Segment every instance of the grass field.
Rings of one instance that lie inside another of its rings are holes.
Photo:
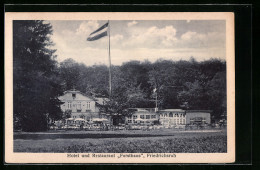
[[[164,130],[165,131],[149,131],[151,132],[129,131],[103,132],[67,132],[45,133],[19,133],[14,135],[14,152],[27,152],[38,153],[44,152],[65,153],[69,152],[78,153],[85,153],[89,152],[98,153],[222,153],[227,151],[227,137],[225,131],[213,132],[176,132]]]

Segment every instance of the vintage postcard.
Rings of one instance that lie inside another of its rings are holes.
[[[110,12],[55,13],[45,12],[6,12],[5,17],[5,163],[12,163],[160,163],[231,163],[235,161],[235,65],[234,42],[234,14],[229,12],[148,12],[144,13]]]

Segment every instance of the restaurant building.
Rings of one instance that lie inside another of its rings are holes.
[[[197,125],[206,124],[210,124],[211,122],[211,112],[213,111],[207,110],[192,110],[172,109],[167,109],[155,111],[155,109],[153,108],[133,108],[134,110],[133,114],[130,116],[126,117],[126,124],[133,125],[148,125],[155,124],[156,120],[161,125],[168,128],[171,127],[183,126],[188,125],[192,125],[196,124]]]
[[[179,109],[166,109],[164,110],[159,110],[158,112],[160,120],[159,120],[161,125],[166,126],[164,127],[168,127],[180,125],[185,125],[186,123],[186,117],[185,110]]]
[[[210,124],[211,122],[211,112],[213,111],[209,110],[186,110],[186,124]]]
[[[129,125],[139,124],[142,125],[150,125],[156,123],[154,122],[159,120],[158,114],[156,113],[154,108],[131,108],[128,110],[132,110],[133,112],[133,114],[132,115],[125,118],[125,123]]]

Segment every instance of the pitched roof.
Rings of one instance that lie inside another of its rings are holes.
[[[95,101],[97,101],[97,99],[91,96],[77,90],[73,90],[75,89],[71,90],[68,90],[63,92],[64,96],[66,93],[79,93],[86,97],[87,97]]]
[[[128,108],[129,110],[133,110],[137,112],[155,112],[155,108]]]
[[[213,111],[211,110],[186,110],[186,113],[195,113],[199,112],[210,113]]]
[[[185,112],[185,110],[179,109],[166,109],[162,110],[159,110],[159,112]]]
[[[109,99],[104,97],[95,97],[97,103],[101,105],[105,104],[103,103],[110,100]]]

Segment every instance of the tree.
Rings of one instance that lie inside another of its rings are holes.
[[[59,66],[60,74],[61,78],[63,82],[63,90],[70,90],[74,88],[89,95],[97,94],[98,95],[103,95],[107,96],[108,94],[108,68],[104,65],[96,65],[89,67],[88,68],[85,64],[79,63],[70,58],[69,58],[60,63],[60,68]]]
[[[149,78],[149,82],[152,87],[157,89],[156,93],[157,93],[158,100],[158,104],[159,108],[167,108],[165,109],[172,108],[177,108],[179,105],[179,103],[176,96],[177,96],[178,90],[181,90],[178,86],[178,77],[177,72],[178,72],[177,68],[177,64],[172,61],[164,60],[159,60],[154,63],[152,68],[148,73]],[[154,94],[153,97],[155,98]]]
[[[147,61],[143,62],[137,61],[130,61],[125,63],[120,66],[112,66],[112,95],[110,99],[101,110],[116,119],[123,119],[123,117],[128,115],[127,108],[150,108],[155,107],[155,97],[152,92],[155,87],[157,90],[158,104],[160,109],[180,108],[187,109],[206,109],[213,110],[212,114],[216,116],[222,114],[226,109],[226,91],[225,62],[217,59],[212,59],[200,62],[196,61],[193,57],[188,61],[180,61],[164,60],[160,59],[153,63]],[[104,65],[85,66],[70,59],[61,63],[61,69],[66,69],[61,72],[63,82],[69,81],[73,80],[76,89],[86,93],[89,95],[108,97],[108,68]],[[72,77],[67,79],[66,76]]]
[[[129,116],[134,112],[131,110],[129,110],[129,105],[127,103],[121,102],[118,99],[116,100],[112,98],[110,100],[104,101],[106,102],[102,105],[97,105],[99,108],[99,112],[102,114],[106,114],[109,118],[110,116],[111,120],[110,123],[114,125],[118,125],[118,123],[123,122],[125,117]]]
[[[60,75],[62,80],[63,80],[65,87],[64,89],[67,90],[71,90],[69,89],[75,88],[75,85],[76,87],[78,80],[79,82],[80,71],[78,66],[80,65],[74,61],[74,60],[70,58],[71,59],[67,59],[60,63]]]
[[[36,20],[32,21],[26,20],[28,21],[13,21],[13,61],[14,63],[13,68],[14,76],[13,74],[14,86],[14,120],[19,120],[20,127],[24,131],[40,131],[47,130],[47,118],[57,119],[55,120],[62,118],[62,113],[60,109],[60,102],[57,97],[62,94],[59,82],[59,77],[57,69],[57,63],[55,59],[55,50],[50,48],[53,44],[50,38],[52,31],[52,26],[45,22]]]
[[[223,61],[215,59],[211,59],[206,61],[198,63],[194,61],[191,67],[193,70],[192,72],[196,74],[193,79],[189,78],[187,82],[183,82],[183,90],[178,92],[178,99],[179,101],[185,109],[199,109],[199,110],[203,109],[212,110],[212,114],[218,119],[222,113],[226,111],[226,65]],[[184,70],[179,73],[184,76],[186,75],[184,69],[180,70]]]
[[[72,110],[68,109],[64,111],[66,112],[63,113],[63,118],[64,120],[70,118],[71,118]]]

